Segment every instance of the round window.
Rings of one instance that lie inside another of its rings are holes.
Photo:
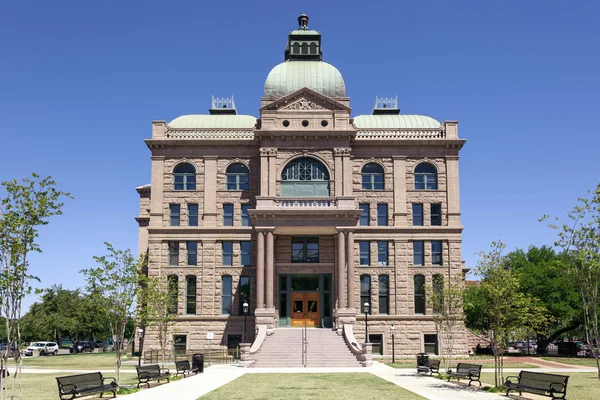
[[[305,120],[302,121],[302,126],[305,127],[307,127],[309,125],[309,121]]]
[[[322,127],[327,127],[328,125],[328,121],[326,120],[322,120],[321,123]]]
[[[284,127],[288,127],[290,124],[290,123],[288,120],[284,120],[282,124],[283,124]]]

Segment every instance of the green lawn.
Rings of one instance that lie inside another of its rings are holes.
[[[596,373],[560,373],[558,374],[569,375],[569,379],[567,387],[567,399],[584,400],[596,400],[600,398],[600,382]],[[493,385],[494,381],[494,373],[482,373],[481,378],[482,382]],[[505,377],[509,375],[518,375],[518,373],[505,373]],[[532,397],[527,394],[523,393],[524,397]]]
[[[394,364],[391,363],[386,365],[396,368],[416,368],[416,361],[408,361],[406,362],[397,362]],[[505,361],[504,368],[537,368],[538,366],[533,364],[523,363],[509,363]],[[494,364],[487,362],[479,362],[476,360],[468,360],[468,362],[481,365],[485,368],[494,368]],[[453,361],[453,367],[455,367],[461,360]],[[442,363],[440,371],[444,368]]]
[[[352,373],[310,374],[306,373],[294,374],[247,374],[201,397],[200,400],[241,400],[276,399],[297,400],[320,399],[369,400],[392,399],[422,399],[424,398],[368,373]]]
[[[557,357],[542,357],[543,360],[557,362],[565,364],[581,366],[590,367],[596,367],[596,360],[592,358],[577,358]]]
[[[56,400],[59,398],[58,393],[58,388],[55,377],[69,374],[30,374],[24,373],[22,375],[23,399],[48,400]],[[136,374],[127,373],[121,375],[121,385],[132,384],[137,384]],[[12,386],[12,373],[11,376],[7,381],[9,393]],[[89,397],[85,399],[88,400],[94,399],[97,397]],[[105,395],[104,398],[110,398],[110,395]]]
[[[31,357],[23,359],[23,366],[29,368],[54,369],[107,370],[114,370],[115,366],[115,353],[112,352],[95,354],[94,353],[61,355],[53,356]],[[122,369],[134,369],[135,365],[122,364]]]

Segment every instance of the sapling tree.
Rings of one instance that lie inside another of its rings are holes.
[[[142,274],[140,280],[138,299],[138,324],[146,329],[150,328],[157,333],[161,355],[162,365],[164,369],[167,349],[169,343],[170,329],[175,323],[177,316],[177,301],[178,295],[177,282],[168,279],[164,276],[158,277],[148,277]],[[140,352],[144,350],[141,346]]]
[[[55,181],[50,177],[42,178],[34,172],[30,178],[2,182],[3,189],[6,193],[6,197],[0,199],[0,314],[5,324],[7,347],[0,355],[0,369],[6,369],[9,356],[15,357],[16,371],[13,375],[11,389],[7,389],[7,379],[1,379],[0,398],[22,399],[21,374],[22,360],[19,352],[11,352],[12,348],[21,348],[21,331],[22,301],[32,290],[31,281],[39,280],[29,271],[30,254],[34,252],[42,253],[38,241],[40,227],[48,224],[50,217],[62,214],[63,200],[72,196],[68,193],[57,190]]]
[[[600,361],[599,357],[600,335],[599,319],[600,315],[600,298],[599,294],[600,284],[600,183],[593,192],[589,192],[590,198],[579,198],[574,208],[567,214],[569,221],[561,224],[559,218],[548,225],[559,233],[555,245],[563,248],[570,261],[565,271],[576,285],[580,294],[583,312],[585,333],[585,337],[588,347],[595,359],[598,372],[598,377],[600,381]],[[543,220],[548,217],[544,215]]]
[[[452,368],[452,361],[457,330],[464,326],[463,302],[464,284],[462,279],[462,275],[454,276],[445,276],[440,274],[433,276],[432,284],[426,287],[428,305],[432,310],[432,318],[435,324],[441,346],[441,353],[444,366],[447,370]]]
[[[108,323],[109,328],[113,341],[116,356],[115,379],[119,384],[122,358],[127,323],[135,316],[137,292],[139,281],[139,272],[144,261],[143,258],[137,259],[133,256],[130,250],[117,250],[109,243],[105,243],[109,254],[102,256],[93,256],[98,266],[82,270],[86,278],[86,288],[104,314],[104,318]]]

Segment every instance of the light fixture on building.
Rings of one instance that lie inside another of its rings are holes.
[[[370,305],[367,301],[363,305],[363,309],[365,316],[365,343],[369,343],[368,328],[368,317]]]
[[[247,343],[247,338],[246,334],[247,330],[247,316],[249,312],[249,305],[247,301],[245,301],[242,306],[242,312],[244,316],[244,343]]]
[[[392,363],[395,363],[395,331],[396,329],[394,325],[392,324],[391,328],[392,346]]]

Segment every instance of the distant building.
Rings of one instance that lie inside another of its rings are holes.
[[[175,301],[178,319],[173,332],[173,350],[186,353],[218,346],[233,348],[244,339],[243,302],[249,303],[246,341],[258,346],[276,339],[282,327],[315,327],[339,332],[339,340],[364,342],[364,302],[370,304],[369,337],[375,354],[391,354],[391,325],[395,325],[396,355],[412,355],[421,351],[439,352],[436,331],[425,297],[425,286],[431,284],[433,276],[462,276],[460,201],[459,196],[459,152],[466,140],[458,138],[457,121],[440,122],[428,116],[400,114],[396,98],[377,98],[372,114],[352,116],[344,79],[338,69],[322,60],[321,33],[308,29],[308,16],[299,17],[299,28],[289,33],[284,62],[274,67],[267,76],[258,117],[238,114],[233,98],[215,99],[208,115],[183,115],[170,122],[153,121],[152,138],[145,141],[152,154],[152,184],[140,186],[139,252],[148,251],[150,276],[166,276],[180,290]],[[457,331],[456,352],[467,354],[466,330]],[[146,349],[158,347],[156,334],[149,328],[145,340]]]

